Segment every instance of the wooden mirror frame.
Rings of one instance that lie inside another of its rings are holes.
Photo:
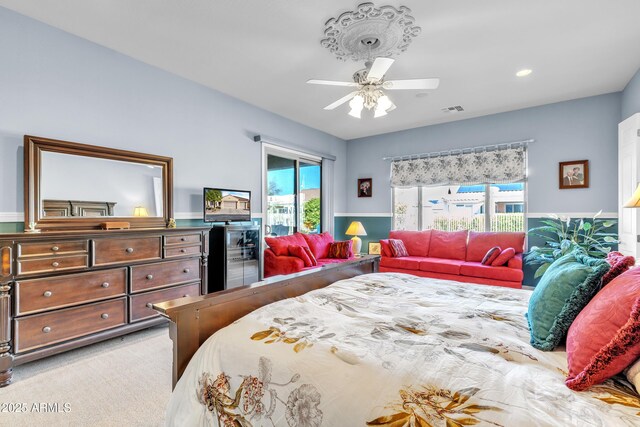
[[[173,158],[129,151],[25,135],[24,140],[24,176],[25,230],[29,229],[29,224],[35,221],[37,229],[44,230],[100,229],[102,223],[119,220],[129,222],[131,228],[166,228],[169,218],[173,217]],[[161,166],[163,171],[163,217],[44,217],[40,217],[42,210],[40,197],[41,151],[46,151],[67,154]]]

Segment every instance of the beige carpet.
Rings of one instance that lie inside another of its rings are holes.
[[[6,404],[26,404],[28,413],[14,413],[0,412],[0,426],[156,426],[163,425],[165,409],[171,392],[171,377],[172,345],[166,325],[149,329],[23,365],[14,368],[14,383],[7,387],[0,388],[0,410],[7,410]],[[39,404],[57,404],[60,413],[38,412]],[[65,414],[65,403],[69,410]]]

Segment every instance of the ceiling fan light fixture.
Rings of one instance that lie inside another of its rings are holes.
[[[374,118],[382,117],[387,115],[387,111],[386,111],[379,106],[375,108],[374,114]]]
[[[353,117],[356,118],[360,119],[361,118],[362,106],[359,107],[353,108],[353,106],[348,114]]]

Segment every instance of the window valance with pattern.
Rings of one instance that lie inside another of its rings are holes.
[[[489,151],[453,154],[404,160],[396,160],[391,162],[391,187],[406,187],[440,185],[461,185],[517,182],[526,180],[526,145],[516,148],[508,148]]]

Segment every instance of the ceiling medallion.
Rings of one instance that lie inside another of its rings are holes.
[[[355,61],[370,60],[377,57],[391,57],[396,56],[407,49],[412,40],[421,32],[421,27],[417,26],[409,8],[404,6],[397,8],[389,5],[377,7],[371,2],[361,4],[353,11],[344,12],[336,18],[331,18],[325,23],[324,37],[321,41],[321,45],[331,51],[339,59],[345,61],[350,58]]]

